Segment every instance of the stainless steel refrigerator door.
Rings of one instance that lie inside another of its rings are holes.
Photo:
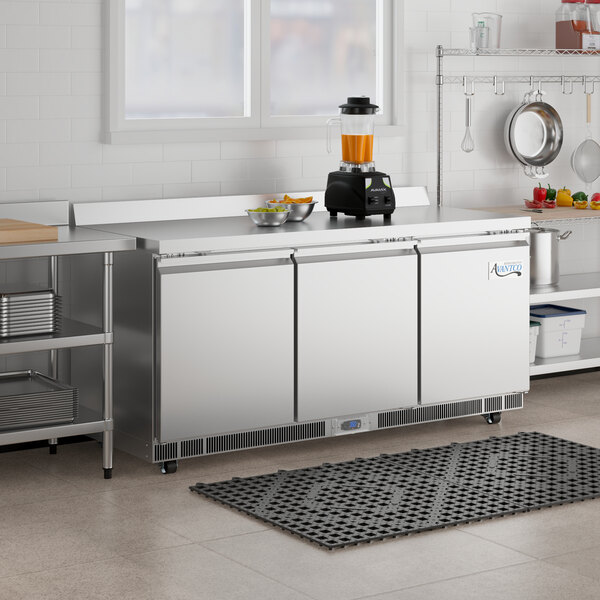
[[[429,404],[529,390],[529,246],[523,241],[494,244],[421,249],[421,404]]]
[[[294,399],[293,358],[294,296],[294,268],[287,252],[287,258],[265,259],[261,253],[247,253],[242,260],[226,256],[162,261],[158,269],[157,286],[158,312],[157,335],[157,410],[156,434],[161,442],[192,438],[207,435],[292,422]]]
[[[377,251],[331,256],[331,248],[328,255],[297,255],[297,416],[299,421],[339,416],[363,414],[369,412],[417,404],[417,259],[414,250]]]

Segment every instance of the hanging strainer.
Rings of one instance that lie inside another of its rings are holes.
[[[591,94],[586,93],[587,113],[587,134],[586,139],[579,144],[571,156],[571,165],[573,170],[580,179],[587,184],[590,184],[600,177],[600,146],[596,141],[592,139],[591,122]]]

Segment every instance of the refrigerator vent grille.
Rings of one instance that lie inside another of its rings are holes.
[[[521,408],[523,407],[523,401],[524,397],[523,393],[519,393],[515,394],[509,394],[505,396],[505,410]]]
[[[496,396],[494,397],[490,397],[485,399],[485,409],[485,413],[498,412],[502,411],[503,405],[503,396]]]
[[[203,439],[191,439],[189,440],[185,440],[181,442],[181,450],[180,452],[181,458],[191,457],[195,456],[199,456],[203,454]]]
[[[293,425],[215,436],[206,438],[206,454],[217,453],[249,448],[279,444],[290,442],[325,437],[325,421]]]
[[[154,444],[154,462],[160,462],[170,460],[176,460],[178,457],[178,442],[169,442],[171,443],[159,444]]]
[[[482,413],[482,399],[477,399],[452,403],[429,406],[422,406],[394,411],[379,413],[378,418],[378,427],[382,428],[421,423],[458,417],[480,414]]]

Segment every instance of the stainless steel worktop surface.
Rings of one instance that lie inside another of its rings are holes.
[[[58,241],[0,245],[0,260],[78,254],[98,253],[122,251],[135,249],[136,245],[135,237],[129,236],[123,234],[100,231],[80,227],[58,226]]]
[[[246,216],[134,223],[107,224],[88,226],[112,233],[137,237],[137,247],[161,254],[168,254],[205,251],[285,247],[319,244],[363,242],[372,239],[380,239],[471,234],[513,229],[522,229],[531,227],[531,220],[529,216],[518,217],[450,207],[427,207],[398,208],[387,223],[382,216],[374,216],[358,222],[354,217],[341,216],[331,219],[328,212],[315,212],[304,222],[290,222],[278,227],[258,227]]]

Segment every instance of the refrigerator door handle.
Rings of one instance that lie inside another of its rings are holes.
[[[419,248],[434,248],[458,246],[473,246],[477,245],[488,246],[492,244],[502,245],[508,243],[518,241],[523,241],[527,242],[529,238],[529,232],[517,232],[513,233],[491,233],[484,235],[471,235],[444,237],[428,238],[416,239],[416,243]]]
[[[349,260],[354,259],[393,256],[410,255],[415,253],[414,249],[415,245],[414,241],[404,241],[400,242],[394,242],[359,244],[337,245],[314,247],[295,249],[293,257],[295,262],[299,264],[306,262],[315,262],[331,260]]]
[[[461,244],[426,246],[417,245],[417,250],[420,255],[436,254],[442,252],[446,253],[469,252],[477,250],[528,247],[529,245],[528,241],[522,240],[506,240],[502,241],[496,240],[492,242],[491,240],[486,243]]]
[[[257,266],[261,264],[283,264],[283,262],[290,262],[293,251],[290,247],[278,250],[254,251],[247,251],[176,257],[170,257],[158,256],[156,260],[156,266],[160,272],[166,272],[170,270],[181,270],[185,269],[194,271],[215,268],[242,268],[245,266]]]

